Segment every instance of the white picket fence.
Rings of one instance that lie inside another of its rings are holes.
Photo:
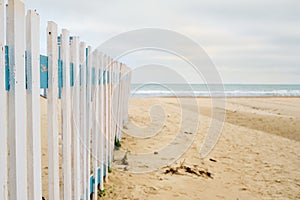
[[[8,0],[8,4],[4,6],[4,1],[0,0],[0,139],[0,199],[25,200],[41,200],[43,195],[41,169],[41,135],[40,88],[47,88],[48,158],[48,188],[44,188],[48,193],[48,200],[90,199],[91,194],[97,200],[98,190],[104,190],[104,178],[107,182],[108,170],[112,163],[115,140],[120,140],[122,127],[128,120],[128,103],[130,88],[131,73],[129,68],[97,50],[92,51],[91,47],[79,41],[79,37],[70,37],[70,32],[64,28],[58,36],[57,24],[53,22],[48,22],[47,31],[41,34],[47,34],[47,57],[40,56],[40,18],[36,11],[28,10],[25,18],[25,4],[19,0]],[[62,149],[59,145],[59,132],[62,136]],[[59,166],[59,154],[62,154],[62,167]],[[59,176],[62,171],[62,183]],[[59,100],[61,104],[61,110],[58,105]],[[57,119],[60,114],[62,120]]]

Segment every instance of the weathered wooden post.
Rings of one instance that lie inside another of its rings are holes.
[[[47,115],[48,125],[48,186],[49,200],[55,200],[60,199],[59,188],[59,156],[58,133],[58,103],[57,105],[58,98],[58,57],[57,34],[57,24],[53,22],[48,22],[47,33],[47,44],[48,66],[48,90],[47,101],[48,111]]]
[[[80,166],[81,172],[81,186],[82,184],[81,191],[81,199],[82,199],[86,196],[85,192],[87,187],[86,179],[87,181],[86,175],[87,171],[86,170],[86,154],[85,152],[86,144],[85,140],[87,132],[87,92],[86,61],[87,57],[86,56],[86,44],[83,42],[80,43],[79,52],[79,61],[81,68],[81,74],[80,81],[81,79],[80,88],[80,139],[80,154],[82,158],[81,161],[81,168]]]
[[[71,61],[73,64],[73,74],[74,72],[73,78],[74,84],[72,97],[73,107],[72,112],[73,110],[73,123],[72,121],[73,129],[72,128],[73,135],[72,133],[73,148],[72,153],[73,151],[73,198],[71,199],[80,199],[80,170],[81,172],[80,165],[80,125],[81,127],[80,120],[80,74],[79,69],[80,71],[79,64],[79,38],[74,36],[71,42]]]
[[[109,117],[108,110],[109,112],[108,105],[108,95],[109,97],[108,78],[109,62],[109,58],[107,55],[105,58],[105,67],[104,65],[105,73],[104,78],[105,82],[104,84],[105,90],[104,88],[105,94],[105,130],[105,153],[104,151],[105,157],[105,168],[104,166],[105,181],[108,182],[108,152],[109,140],[108,136],[109,126]]]
[[[27,156],[26,124],[26,94],[25,87],[26,85],[25,78],[25,8],[24,3],[18,0],[9,0],[7,8],[7,23],[6,36],[8,48],[9,64],[9,79],[10,89],[8,93],[8,142],[10,154],[9,157],[9,194],[11,199],[27,199],[28,192],[27,183]]]
[[[97,188],[98,183],[98,179],[97,181],[98,175],[98,151],[97,153],[98,144],[97,146],[99,130],[98,121],[99,116],[98,113],[98,106],[99,108],[98,95],[99,86],[98,84],[99,66],[99,62],[98,51],[94,49],[93,56],[93,62],[92,66],[94,70],[94,75],[93,79],[94,81],[93,85],[94,89],[93,94],[93,113],[92,111],[93,119],[92,139],[92,162],[93,166],[92,166],[94,178],[93,196],[93,200],[98,198],[98,191],[97,193],[98,187]]]
[[[86,172],[87,177],[86,175],[87,190],[86,195],[87,193],[87,198],[89,198],[90,192],[90,142],[92,126],[92,103],[91,99],[92,95],[92,64],[94,57],[93,59],[92,48],[89,46],[88,45],[87,52],[87,107],[88,105],[87,110],[88,111],[87,120],[88,124],[86,138],[85,143],[86,141]]]
[[[71,193],[72,189],[71,168],[71,109],[70,101],[71,103],[70,92],[70,46],[69,31],[63,28],[61,36],[61,55],[62,65],[63,77],[62,100],[62,122],[63,131],[62,135],[63,143],[62,162],[63,170],[62,168],[63,174],[63,199],[68,200],[72,198],[72,194]]]
[[[28,185],[28,199],[36,200],[40,200],[42,197],[42,191],[41,168],[41,135],[40,112],[40,18],[36,11],[30,10],[27,12],[26,23],[26,64],[27,86],[27,142],[28,146],[27,155]]]
[[[98,165],[100,168],[100,190],[102,190],[104,189],[103,178],[104,172],[103,174],[104,166],[103,168],[104,150],[104,100],[103,102],[104,96],[103,78],[104,64],[104,54],[102,53],[100,57],[100,83],[99,88],[100,86],[99,101],[100,106],[99,104],[100,109],[99,116],[100,121],[99,138],[99,149],[98,147],[99,152],[98,154],[99,160]]]
[[[7,113],[7,100],[6,102],[7,94],[6,89],[5,66],[5,44],[4,46],[5,38],[5,27],[4,22],[5,24],[4,7],[4,1],[0,0],[0,131],[0,138],[2,138],[0,141],[0,198],[6,200],[8,199],[7,176],[8,172],[7,165],[7,153],[8,155],[7,148],[7,119],[6,121]]]
[[[111,168],[112,157],[112,153],[114,145],[113,147],[112,144],[112,71],[113,59],[111,58],[109,58],[108,75],[108,119],[109,117],[108,122],[108,164],[107,168]]]

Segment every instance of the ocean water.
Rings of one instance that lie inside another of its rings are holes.
[[[273,85],[261,84],[263,85],[255,84],[234,84],[214,85],[210,85],[210,87],[204,84],[141,84],[131,84],[131,97],[158,97],[177,96],[186,97],[190,96],[201,97],[217,96],[236,97],[270,97],[274,96],[289,97],[300,97],[300,85]]]

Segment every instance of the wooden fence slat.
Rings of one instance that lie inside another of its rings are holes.
[[[122,88],[122,108],[121,113],[122,111],[121,116],[122,120],[121,121],[121,130],[123,129],[124,123],[124,117],[125,101],[125,81],[124,76],[126,67],[127,66],[123,65],[122,74],[121,81],[122,85],[121,90]]]
[[[86,176],[86,155],[85,151],[86,147],[86,143],[85,140],[87,132],[87,90],[86,85],[87,87],[86,80],[87,82],[86,75],[86,44],[83,42],[80,43],[79,54],[79,62],[81,66],[81,75],[80,80],[81,78],[80,97],[80,146],[81,164],[81,168],[80,166],[81,172],[81,186],[82,184],[81,191],[81,199],[82,199],[86,196],[85,191],[87,187],[86,180],[87,180]]]
[[[40,18],[38,14],[32,10],[27,11],[26,26],[26,63],[27,85],[27,142],[28,146],[27,157],[28,183],[28,199],[36,200],[40,200],[42,197],[42,191],[41,168],[41,135],[40,112],[40,46]]]
[[[119,66],[119,70],[118,85],[119,94],[118,99],[118,138],[120,141],[121,137],[120,139],[121,125],[121,118],[122,102],[122,90],[120,89],[122,89],[121,85],[122,87],[121,83],[122,69],[122,63],[120,63]]]
[[[119,137],[121,139],[122,130],[123,122],[122,124],[123,116],[123,78],[122,80],[123,76],[122,78],[123,74],[123,70],[124,66],[125,65],[121,64],[120,73],[120,109],[119,120],[120,118],[119,124],[120,128],[119,133],[120,134]]]
[[[124,107],[123,111],[124,110],[123,119],[123,123],[125,126],[126,122],[125,124],[126,120],[126,116],[127,100],[127,92],[128,88],[127,81],[128,76],[127,65],[124,71],[124,76],[123,74],[124,78]]]
[[[87,199],[89,198],[90,192],[90,151],[91,153],[90,146],[90,142],[92,126],[92,103],[91,99],[92,95],[92,62],[93,60],[92,49],[89,45],[88,48],[88,54],[87,71],[88,75],[87,76],[88,80],[87,81],[87,111],[88,109],[87,120],[88,124],[86,138],[86,171],[87,169],[86,176],[87,190],[86,195],[87,193]]]
[[[124,85],[124,97],[123,112],[123,126],[125,125],[126,117],[126,111],[127,105],[126,107],[127,97],[127,67],[125,64],[124,75],[123,73]]]
[[[111,134],[110,143],[112,151],[114,147],[115,142],[114,144],[115,138],[114,140],[115,134],[115,124],[116,126],[115,119],[115,102],[116,97],[115,92],[115,83],[116,65],[116,61],[112,61],[111,81],[112,86],[111,93],[111,125]],[[111,155],[111,160],[112,158],[112,153]]]
[[[117,137],[119,141],[120,139],[120,135],[121,125],[120,121],[122,120],[120,120],[121,112],[120,114],[121,108],[121,73],[122,63],[119,63],[118,68],[118,79],[117,77],[118,84],[117,82],[118,86],[118,101],[117,116],[118,121],[117,122]]]
[[[108,90],[109,96],[108,94],[109,100],[109,118],[108,123],[109,121],[108,142],[108,161],[107,172],[108,172],[108,168],[111,168],[112,156],[114,146],[112,146],[112,119],[113,121],[112,114],[112,87],[113,89],[112,80],[113,62],[114,62],[112,58],[110,58],[109,63],[109,72],[108,76],[109,84],[109,92]],[[108,173],[106,174],[108,175]]]
[[[102,190],[104,189],[103,176],[104,175],[103,170],[104,169],[103,165],[104,161],[103,162],[104,156],[103,157],[104,145],[104,104],[104,100],[103,102],[104,96],[103,75],[104,65],[104,54],[102,53],[100,57],[100,83],[99,88],[100,86],[99,101],[100,106],[99,104],[100,109],[99,116],[100,125],[99,136],[99,151],[98,156],[99,160],[98,165],[100,169],[100,190]]]
[[[123,96],[124,95],[123,90],[123,78],[124,64],[122,64],[121,67],[120,85],[120,110],[120,134],[119,138],[121,138],[123,125],[123,110],[124,106],[122,105],[124,105],[123,100],[124,99]]]
[[[72,132],[73,132],[72,136],[73,142],[73,194],[73,199],[80,199],[80,146],[79,148],[80,138],[80,109],[79,105],[80,99],[80,93],[79,60],[79,38],[77,37],[73,37],[73,39],[71,43],[71,62],[73,63],[74,81],[73,92],[72,97],[73,107],[72,112],[73,110],[73,123],[72,121],[73,127]]]
[[[105,177],[105,182],[109,181],[108,180],[108,170],[109,148],[109,84],[108,80],[109,68],[110,57],[108,55],[106,58],[105,72],[106,70],[105,77],[105,117],[106,121],[105,128],[105,143],[106,141],[105,148],[105,173],[104,171]]]
[[[7,121],[6,119],[7,113],[7,104],[6,100],[7,96],[7,93],[5,89],[6,84],[5,86],[6,81],[5,76],[5,43],[5,27],[4,22],[5,24],[4,7],[4,1],[0,0],[0,130],[1,130],[0,134],[0,138],[2,138],[0,141],[0,199],[6,200],[8,199],[7,176],[8,172],[7,165]]]
[[[118,63],[116,60],[114,68],[114,112],[113,110],[114,114],[114,139],[116,138],[117,134],[117,122],[118,118],[117,117],[118,101],[118,84],[117,82],[118,78],[117,80],[118,74]]]
[[[60,199],[59,180],[59,156],[58,133],[58,103],[57,105],[58,97],[58,57],[57,34],[57,24],[50,21],[47,27],[47,44],[48,66],[48,92],[47,96],[48,100],[47,104],[48,110],[47,116],[48,124],[48,186],[49,200],[55,200]]]
[[[61,55],[63,76],[62,99],[62,124],[63,130],[62,135],[63,143],[62,160],[63,188],[63,199],[68,200],[72,198],[72,190],[71,167],[71,109],[70,101],[71,103],[70,90],[70,58],[69,31],[63,28],[61,36]]]
[[[94,86],[93,98],[93,114],[92,112],[93,117],[93,121],[92,140],[92,161],[93,167],[92,165],[93,170],[94,180],[93,195],[93,199],[97,199],[98,195],[97,188],[98,190],[97,184],[98,186],[98,179],[97,181],[98,173],[98,158],[97,145],[99,129],[98,128],[98,92],[99,88],[98,83],[98,70],[99,68],[98,63],[99,65],[98,56],[98,51],[96,50],[94,50],[93,55],[93,66],[95,70]]]
[[[7,8],[7,43],[9,50],[10,91],[8,93],[8,101],[9,105],[8,112],[8,142],[10,154],[9,159],[9,193],[11,199],[27,199],[27,177],[26,148],[27,144],[26,139],[26,102],[25,79],[25,26],[25,8],[24,3],[18,0],[9,0]]]
[[[130,89],[130,71],[128,66],[127,69],[127,76],[126,74],[127,80],[127,87],[126,96],[127,94],[126,103],[126,109],[125,124],[129,123],[128,122],[128,111],[129,105]]]
[[[108,88],[108,72],[107,74],[109,67],[109,58],[110,57],[106,56],[105,61],[105,85],[104,83],[105,89],[104,88],[105,94],[105,126],[105,152],[104,150],[105,158],[105,168],[104,166],[105,181],[108,182],[108,145],[109,147],[108,129],[109,125],[108,118],[109,120],[108,115]]]
[[[117,77],[118,73],[117,75],[118,62],[116,61],[115,61],[114,66],[113,82],[114,86],[114,92],[113,90],[114,94],[113,93],[114,97],[113,101],[114,101],[113,111],[114,121],[113,119],[114,124],[113,129],[113,139],[115,140],[117,128],[117,111],[118,105],[117,107],[118,98],[117,81]]]
[[[106,110],[107,126],[106,136],[107,140],[106,149],[106,168],[107,169],[108,169],[109,165],[109,161],[110,145],[110,107],[110,85],[109,81],[110,67],[110,59],[111,59],[108,55],[107,61],[106,72],[107,70],[106,77],[106,90],[107,88],[106,94],[106,98],[107,106]],[[106,171],[106,182],[108,179],[108,170],[107,170]]]
[[[102,79],[101,75],[102,69],[102,52],[99,52],[97,58],[98,56],[97,67],[97,80],[98,80],[97,84],[98,88],[97,99],[98,104],[97,115],[98,116],[97,123],[98,127],[97,134],[97,170],[97,185],[100,186],[99,190],[100,189],[101,191],[101,181],[103,182],[103,180],[101,180],[101,148],[100,149],[101,141],[101,114],[102,110],[101,105],[101,92],[102,94],[101,87],[101,83]]]

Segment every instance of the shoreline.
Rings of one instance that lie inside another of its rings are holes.
[[[300,98],[300,96],[228,96],[222,97],[218,96],[214,97],[210,96],[151,96],[135,97],[131,97],[130,95],[130,98],[142,99],[143,98],[222,98],[226,99],[231,98]]]

